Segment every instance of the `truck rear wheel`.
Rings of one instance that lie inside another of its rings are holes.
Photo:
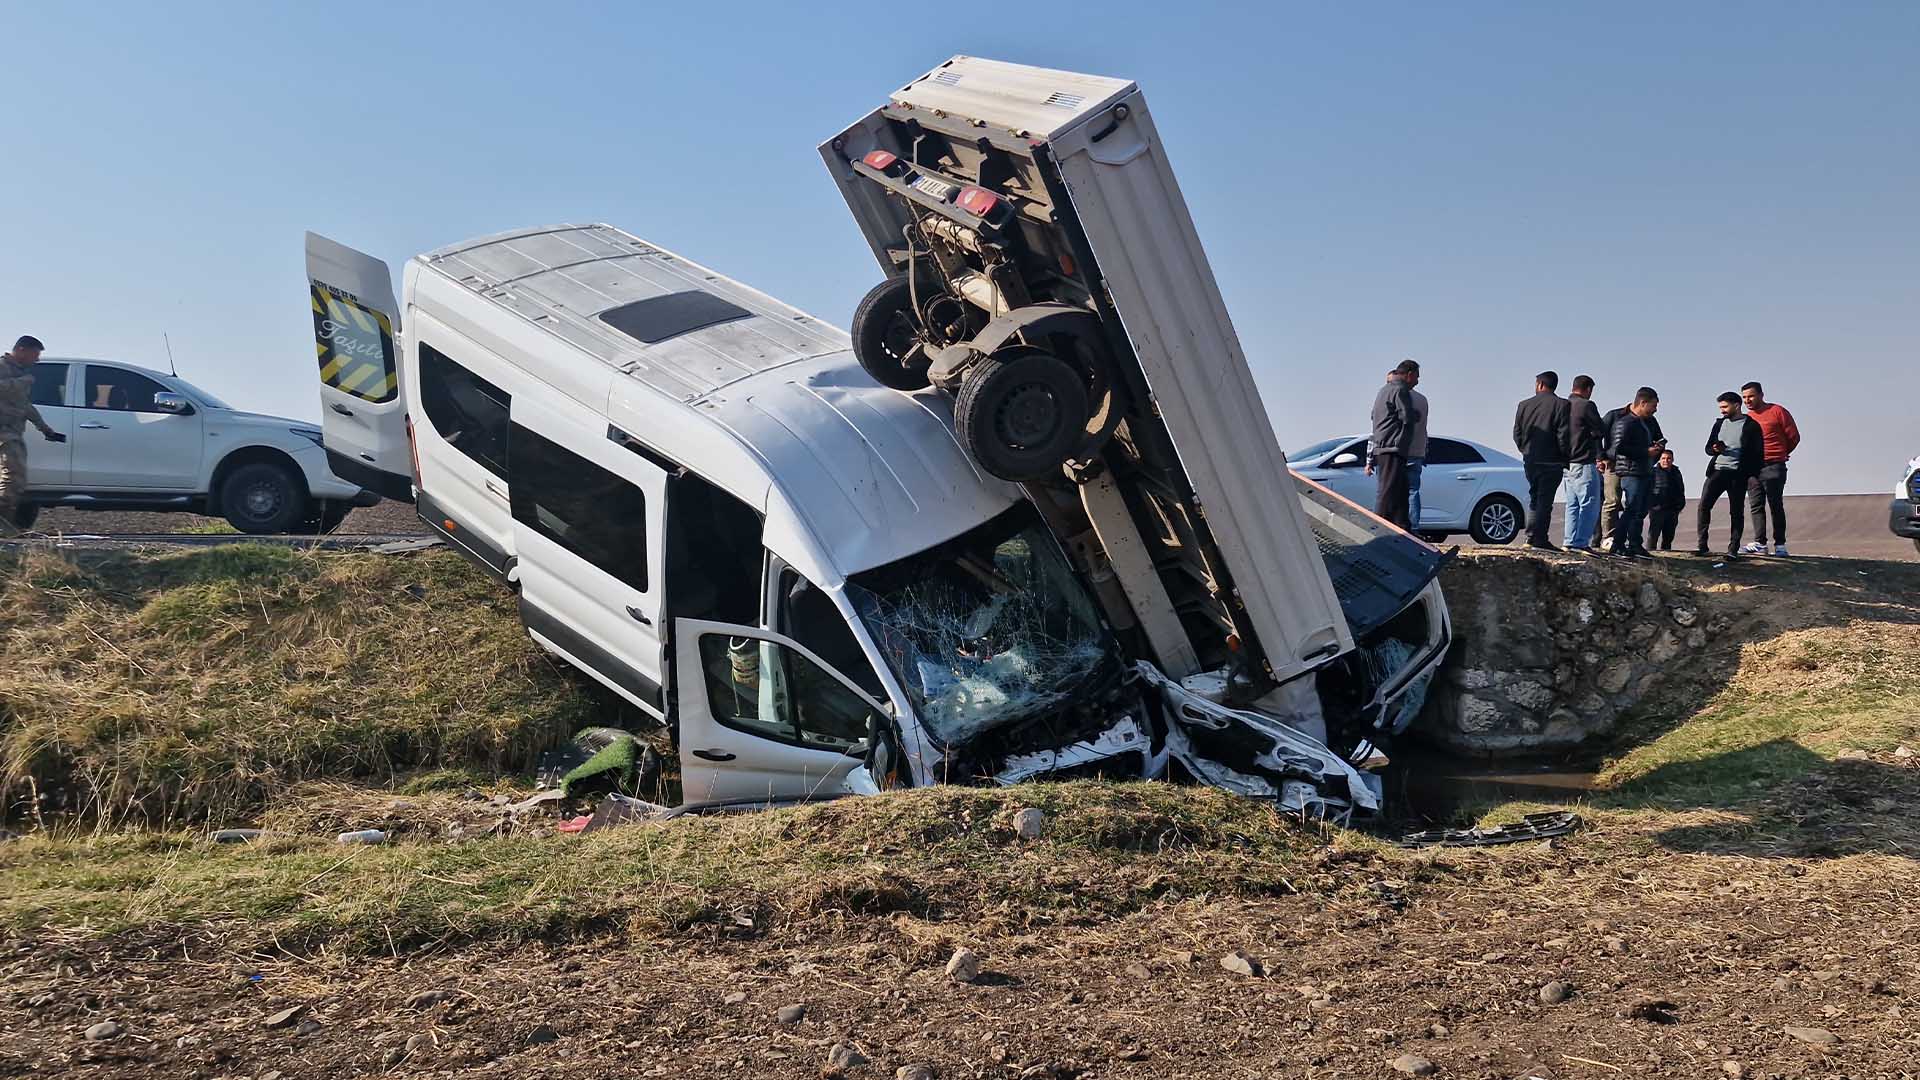
[[[230,524],[241,532],[251,534],[287,534],[301,518],[305,508],[306,494],[302,486],[288,468],[267,462],[254,462],[237,467],[224,481],[220,494],[222,512]]]
[[[1053,354],[1034,349],[1014,349],[980,359],[968,368],[955,403],[955,428],[960,443],[988,473],[1005,480],[1023,482],[1044,478],[1056,472],[1082,443],[1088,418],[1086,392],[1081,374]]]
[[[882,384],[897,390],[911,392],[929,386],[928,369],[932,360],[926,353],[907,275],[902,274],[885,280],[869,291],[856,308],[851,333],[856,358],[864,370]],[[920,284],[923,298],[933,288],[923,278]]]

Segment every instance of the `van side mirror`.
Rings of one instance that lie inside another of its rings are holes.
[[[183,396],[175,393],[167,392],[156,392],[153,396],[153,404],[155,409],[160,412],[175,415],[190,415],[194,411],[191,402]]]
[[[896,728],[890,719],[876,712],[870,715],[867,739],[863,740],[868,771],[876,787],[882,791],[911,786],[911,780],[901,778],[900,771],[905,763],[894,734]]]
[[[1338,468],[1352,467],[1361,463],[1361,457],[1355,453],[1347,452],[1335,456],[1329,464],[1329,467]]]

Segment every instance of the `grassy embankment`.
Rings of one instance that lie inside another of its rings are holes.
[[[310,805],[358,788],[376,808],[406,790],[414,814],[454,804],[442,781],[525,772],[533,754],[594,711],[574,679],[541,660],[516,626],[508,600],[447,553],[395,560],[238,548],[192,555],[67,561],[35,554],[6,573],[0,692],[7,709],[0,751],[10,785],[81,789],[86,809],[120,824],[63,827],[0,846],[0,928],[168,935],[188,926],[217,929],[234,941],[330,941],[335,948],[387,950],[408,942],[623,931],[642,934],[898,911],[1016,925],[1104,917],[1165,902],[1416,885],[1536,872],[1537,846],[1448,856],[1396,852],[1364,836],[1319,834],[1224,793],[1156,785],[1048,785],[1004,791],[941,789],[746,816],[631,827],[578,838],[530,832],[478,840],[340,848],[323,833],[334,818]],[[1801,563],[1718,591],[1745,642],[1722,653],[1691,704],[1648,710],[1607,764],[1588,810],[1595,827],[1575,841],[1590,856],[1671,857],[1759,843],[1773,854],[1912,853],[1915,769],[1893,749],[1920,740],[1920,568],[1863,584],[1841,569]],[[290,834],[246,847],[213,846],[198,837],[224,814],[260,814]],[[1010,813],[1027,804],[1050,811],[1048,834],[1031,844],[1012,835]],[[1906,814],[1874,810],[1891,798]]]

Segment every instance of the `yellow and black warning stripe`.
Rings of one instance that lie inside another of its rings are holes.
[[[383,313],[369,309],[348,295],[316,282],[310,285],[318,361],[322,383],[374,403],[388,402],[397,396],[397,376],[390,319]]]

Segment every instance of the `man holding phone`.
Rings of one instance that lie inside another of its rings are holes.
[[[1740,553],[1744,524],[1742,500],[1751,480],[1763,462],[1763,435],[1759,425],[1743,412],[1741,395],[1728,391],[1717,398],[1720,415],[1710,431],[1705,448],[1710,459],[1697,511],[1698,543],[1694,553],[1702,557],[1710,554],[1708,535],[1714,506],[1724,493],[1730,508],[1730,537],[1726,555],[1733,557]]]

